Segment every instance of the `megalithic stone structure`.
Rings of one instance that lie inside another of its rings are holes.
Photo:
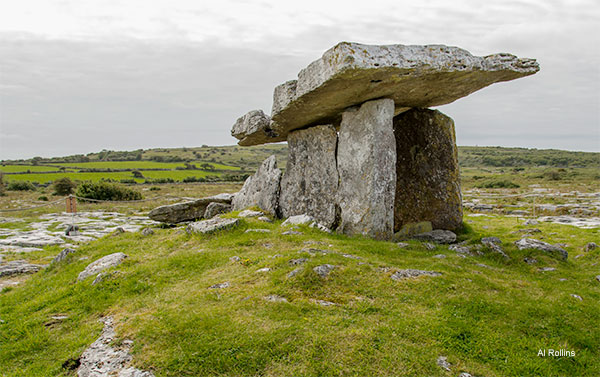
[[[375,46],[343,42],[325,52],[323,56],[299,72],[297,80],[287,81],[274,89],[272,112],[270,116],[259,110],[254,110],[236,120],[231,132],[243,146],[289,141],[289,162],[278,191],[274,186],[279,180],[270,178],[269,190],[263,190],[259,183],[261,171],[244,185],[243,194],[234,206],[237,210],[247,204],[266,205],[265,210],[285,217],[306,212],[326,226],[348,234],[361,234],[380,239],[389,239],[395,231],[410,223],[428,221],[437,229],[457,229],[463,220],[454,125],[452,119],[427,107],[447,104],[489,85],[534,74],[540,69],[535,59],[523,58],[504,53],[478,57],[460,48],[441,45],[412,46],[400,45]]]

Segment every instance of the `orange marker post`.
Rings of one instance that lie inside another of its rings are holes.
[[[76,198],[70,195],[66,198],[66,212],[69,213],[76,213]]]

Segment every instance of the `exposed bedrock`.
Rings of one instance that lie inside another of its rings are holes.
[[[396,187],[396,145],[393,127],[394,102],[391,98],[366,102],[359,107],[349,109],[343,113],[338,139],[337,168],[340,179],[338,194],[338,201],[341,211],[341,223],[338,229],[345,234],[360,234],[378,239],[390,239],[393,233],[394,223],[394,199]]]
[[[255,174],[246,180],[241,190],[235,196],[232,201],[233,210],[236,211],[255,206],[272,215],[276,215],[277,213],[280,188],[280,183],[282,172],[277,167],[276,157],[272,155],[263,162]]]
[[[322,125],[292,132],[288,136],[288,159],[286,171],[281,180],[281,189],[279,201],[279,210],[282,217],[286,218],[296,215],[307,214],[329,228],[336,226],[336,195],[338,187],[338,175],[336,163],[337,132],[332,125]]]
[[[211,203],[219,203],[228,204],[232,202],[233,194],[224,193],[213,196],[185,202],[157,207],[150,212],[148,216],[153,220],[173,224],[187,221],[191,221],[203,218],[207,207]]]
[[[404,224],[426,221],[430,221],[434,229],[456,230],[462,222],[462,204],[458,161],[453,120],[439,111],[427,109],[412,109],[395,117],[393,122],[396,145],[396,174],[394,216],[395,232],[399,231]]]
[[[511,80],[534,74],[540,70],[535,59],[521,58],[505,53],[495,54],[483,57],[474,56],[461,48],[442,45],[365,45],[357,43],[342,42],[328,50],[318,59],[299,72],[297,80],[288,81],[275,88],[274,93],[272,113],[270,118],[260,112],[254,111],[239,119],[233,127],[232,134],[240,140],[239,145],[256,145],[287,140],[287,134],[293,130],[319,124],[339,124],[342,112],[348,107],[356,106],[368,101],[380,98],[391,98],[395,103],[395,115],[409,108],[422,108],[447,104],[494,83]]]

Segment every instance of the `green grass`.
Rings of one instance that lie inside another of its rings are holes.
[[[96,182],[102,179],[111,179],[117,181],[124,179],[133,179],[139,183],[145,182],[145,178],[157,179],[158,178],[170,178],[177,181],[187,177],[193,176],[197,177],[218,176],[219,172],[212,172],[200,170],[169,170],[167,171],[142,171],[144,178],[134,178],[131,172],[101,172],[69,173],[28,174],[13,174],[5,177],[5,182],[12,180],[24,180],[43,184],[51,182],[64,177],[67,177],[74,181],[91,181]]]
[[[208,236],[186,235],[180,228],[155,230],[155,234],[146,238],[135,232],[107,238],[83,246],[65,262],[37,274],[17,288],[0,293],[0,363],[0,370],[6,376],[29,376],[70,375],[60,367],[64,361],[76,357],[99,336],[101,325],[96,319],[108,314],[115,316],[119,339],[134,339],[134,364],[162,376],[456,376],[462,371],[484,376],[597,376],[600,372],[600,283],[596,282],[600,249],[577,258],[586,242],[599,239],[599,231],[580,229],[563,225],[539,224],[544,241],[568,243],[569,260],[564,262],[535,251],[518,251],[511,243],[520,237],[515,231],[524,227],[515,217],[465,217],[468,231],[460,236],[471,244],[488,235],[500,236],[512,260],[505,261],[492,254],[462,259],[443,245],[430,252],[413,240],[404,250],[393,243],[326,234],[304,227],[302,236],[283,236],[278,222],[269,225],[252,219],[243,220],[238,228]],[[94,259],[122,250],[130,257],[117,269],[122,273],[93,287],[90,279],[75,284],[77,274]],[[397,282],[389,278],[394,268],[415,268],[443,272],[441,277],[424,277]],[[537,357],[539,348],[575,350],[575,358]],[[288,264],[290,258],[309,257],[304,272],[289,280],[286,276],[295,267]],[[326,280],[318,277],[311,268],[326,262],[338,266]],[[338,254],[308,256],[305,241],[323,242],[307,246],[333,250]],[[453,373],[446,373],[436,365],[436,358],[444,354],[453,365]],[[52,314],[69,314],[68,321],[46,326]],[[55,248],[27,256],[39,260],[55,255],[59,249]],[[272,293],[288,298],[288,303],[272,303],[262,299]],[[232,287],[215,291],[208,286],[228,280]],[[312,298],[336,302],[332,308],[313,304]],[[245,228],[270,228],[272,233],[244,233]],[[527,255],[540,260],[536,266],[521,261]],[[539,273],[541,266],[557,268],[554,272]],[[342,253],[354,254],[362,259],[343,258]],[[241,256],[242,263],[229,261],[231,256]],[[272,272],[256,273],[261,267],[270,267]],[[583,302],[570,297],[571,293],[583,296]],[[432,258],[439,253],[447,255],[445,259]],[[380,267],[393,268],[382,273]]]
[[[21,172],[25,172],[29,171],[34,172],[57,171],[59,170],[59,168],[47,166],[20,165],[2,165],[0,168],[0,172],[6,173]]]

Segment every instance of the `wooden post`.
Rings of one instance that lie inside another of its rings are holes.
[[[69,213],[76,213],[76,198],[70,195],[66,198],[66,212]]]

